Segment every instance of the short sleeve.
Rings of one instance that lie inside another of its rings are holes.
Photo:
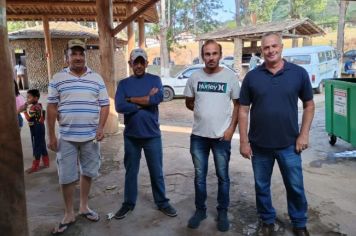
[[[194,95],[193,82],[193,78],[195,77],[191,76],[187,81],[184,91],[184,95],[187,97],[192,97],[196,96]]]
[[[299,98],[304,102],[309,101],[313,99],[313,92],[311,84],[308,73],[306,72],[304,68],[302,68],[302,85],[299,94]]]
[[[57,88],[57,83],[56,81],[58,80],[52,79],[53,80],[49,82],[48,89],[48,94],[47,103],[56,104],[60,103],[59,102],[59,94]]]
[[[108,95],[106,87],[104,82],[102,78],[98,75],[99,79],[98,78],[99,88],[99,96],[98,100],[99,106],[108,106],[110,104]]]
[[[240,104],[245,106],[249,106],[251,104],[251,100],[249,88],[249,78],[248,74],[247,74],[242,83],[240,94],[239,101]]]
[[[239,82],[237,77],[233,76],[231,80],[231,98],[234,99],[239,99],[240,95],[240,87]]]

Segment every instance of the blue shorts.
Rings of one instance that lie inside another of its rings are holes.
[[[97,177],[99,173],[100,163],[100,148],[99,143],[94,143],[92,140],[84,142],[77,142],[67,141],[60,138],[58,141],[57,164],[59,180],[59,184],[69,184],[74,182],[79,179],[79,173],[84,176],[92,178]]]

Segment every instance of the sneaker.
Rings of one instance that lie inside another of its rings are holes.
[[[164,213],[164,214],[168,216],[173,217],[177,216],[177,212],[175,208],[174,208],[170,205],[166,206],[168,207],[162,208],[158,208],[158,210],[159,210]]]
[[[118,210],[114,216],[115,219],[121,219],[125,218],[128,213],[133,210],[132,208],[126,205],[122,205],[122,207]]]
[[[293,232],[295,236],[308,236],[310,235],[306,227],[302,227],[304,228],[293,228]]]
[[[274,231],[274,226],[275,226],[272,222],[272,224],[263,223],[261,229],[262,236],[272,236]]]
[[[217,228],[220,232],[224,232],[229,230],[229,227],[230,223],[228,219],[227,212],[227,210],[219,210],[218,213],[217,224]]]
[[[195,229],[199,227],[201,221],[207,218],[206,211],[207,210],[197,209],[192,217],[189,219],[188,224],[188,228]]]

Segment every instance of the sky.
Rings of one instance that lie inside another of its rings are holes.
[[[217,17],[216,15],[216,19],[223,22],[223,21],[230,20],[234,19],[235,5],[235,0],[221,0],[223,5],[223,9],[219,11]]]

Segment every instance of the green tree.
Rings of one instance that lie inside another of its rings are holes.
[[[251,13],[255,13],[257,17],[257,22],[268,22],[272,20],[272,14],[274,9],[277,4],[278,0],[251,0],[249,4],[249,10]]]
[[[326,5],[327,7],[328,0],[278,0],[278,1],[273,10],[272,15],[272,19],[273,21],[277,20],[281,20],[289,18],[302,18],[307,17],[313,20],[317,20],[317,18],[318,14],[324,11],[325,11]]]
[[[168,50],[172,51],[174,47],[180,47],[177,43],[177,37],[180,33],[187,32],[197,34],[204,33],[212,30],[221,24],[212,17],[217,14],[217,10],[222,8],[221,0],[166,0],[166,12],[165,12],[167,20],[167,42]],[[155,36],[158,38],[160,30],[160,26],[156,24],[153,24],[148,27],[148,35]]]
[[[11,32],[26,28],[27,27],[26,22],[20,21],[8,21],[7,24],[8,32]]]

